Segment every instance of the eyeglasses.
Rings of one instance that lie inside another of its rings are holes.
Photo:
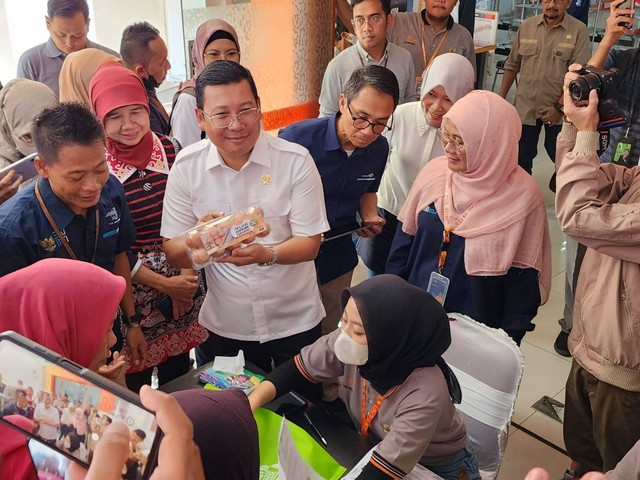
[[[367,22],[371,27],[375,26],[379,24],[383,21],[384,17],[379,14],[374,14],[368,17],[358,16],[352,20],[355,26],[359,27],[363,27]]]
[[[386,132],[386,131],[391,130],[391,126],[381,123],[373,123],[366,119],[361,117],[354,116],[349,104],[347,104],[347,108],[350,114],[353,121],[353,126],[357,129],[364,130],[371,126],[373,133],[379,135]]]
[[[463,152],[465,147],[463,143],[459,143],[445,131],[441,128],[436,130],[437,133],[443,145],[444,148],[449,144],[451,144],[458,154]]]
[[[552,2],[556,5],[560,5],[564,3],[566,1],[564,0],[541,0],[543,4],[548,4]]]
[[[239,120],[245,125],[251,124],[258,120],[259,114],[259,107],[256,107],[248,109],[242,111],[237,114],[225,114],[227,113],[212,115],[210,116],[201,109],[202,114],[209,120],[214,128],[227,128],[233,125],[235,120]]]
[[[225,60],[237,58],[239,55],[239,51],[235,50],[224,52],[216,52],[218,51],[211,52],[207,52],[203,53],[203,57],[207,58],[207,59],[212,61],[221,60]]]

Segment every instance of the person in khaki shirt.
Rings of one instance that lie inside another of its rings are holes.
[[[521,138],[519,144],[519,165],[531,174],[533,161],[537,153],[538,138],[543,125],[545,129],[545,149],[552,161],[555,159],[556,139],[561,129],[562,109],[562,88],[564,75],[572,63],[586,64],[590,56],[589,37],[584,23],[565,13],[571,0],[542,0],[542,14],[525,20],[518,30],[509,55],[504,65],[505,69],[500,94],[505,99],[518,73],[519,77],[515,105],[523,125]]]

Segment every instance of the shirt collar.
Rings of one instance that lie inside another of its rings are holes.
[[[453,26],[455,22],[454,21],[453,17],[450,15],[448,19],[447,24],[445,28],[446,30],[450,30]],[[426,9],[423,9],[420,14],[423,22],[426,25],[432,28],[430,24],[428,22],[426,18]]]
[[[271,160],[269,148],[269,134],[268,134],[261,130],[257,140],[245,165],[249,163],[253,163],[269,167],[271,166]],[[205,169],[209,169],[220,166],[226,166],[216,146],[208,139],[210,144]]]
[[[388,58],[389,53],[388,46],[388,41],[385,45],[385,50],[380,60],[376,60],[367,53],[358,40],[356,43],[356,46],[358,53],[364,60],[365,65],[369,63],[380,65]]]
[[[66,228],[71,222],[75,218],[76,214],[65,204],[59,199],[53,191],[48,180],[44,178],[38,178],[38,187],[44,202],[57,226],[62,230]]]
[[[568,17],[569,15],[565,10],[565,12],[564,16],[562,20],[559,24],[553,26],[549,26],[545,21],[543,13],[539,15],[538,25],[543,24],[549,28],[562,27],[566,30],[567,30]]]
[[[341,145],[337,133],[337,123],[340,113],[339,111],[335,113],[328,119],[327,130],[325,137],[324,148],[325,151],[329,151],[338,150],[345,151]],[[362,154],[368,152],[368,146],[364,148],[355,147],[353,151],[353,155],[357,155]],[[372,144],[376,142],[374,141]]]
[[[56,58],[61,56],[66,59],[66,54],[57,48],[51,37],[50,37],[45,44],[45,53],[48,57],[52,58]],[[85,48],[97,48],[98,46],[97,44],[87,39]]]

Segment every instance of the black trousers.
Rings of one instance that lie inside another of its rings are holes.
[[[535,158],[538,152],[537,146],[540,133],[543,125],[545,129],[545,138],[544,147],[550,159],[555,163],[556,145],[557,137],[561,130],[562,125],[545,125],[542,121],[538,119],[535,125],[523,125],[521,138],[519,142],[519,151],[518,162],[521,167],[530,174],[532,174],[533,159]]]
[[[170,357],[166,360],[156,366],[158,370],[157,374],[158,378],[158,385],[161,386],[189,372],[191,365],[188,351],[181,354]],[[152,374],[154,366],[138,372],[126,374],[125,379],[128,388],[138,394],[142,385],[151,385]]]

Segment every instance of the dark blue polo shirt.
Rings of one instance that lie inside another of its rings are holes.
[[[386,163],[389,149],[387,139],[381,136],[366,148],[358,148],[349,156],[341,147],[337,136],[336,123],[338,112],[330,117],[311,119],[302,121],[280,130],[279,137],[301,145],[308,149],[318,169],[322,179],[327,216],[331,230],[325,233],[325,239],[358,227],[357,218],[360,199],[365,193],[377,193]],[[351,236],[346,236],[323,244],[315,261],[320,283],[324,284],[354,269],[358,262],[357,254]]]
[[[115,255],[126,251],[135,242],[136,232],[126,201],[122,185],[114,176],[110,175],[102,190],[98,204],[88,210],[86,218],[73,212],[55,195],[46,179],[42,178],[38,180],[41,195],[54,220],[79,260],[91,262],[94,253],[95,231],[95,215],[99,215],[99,233],[95,264],[109,271],[113,271]],[[70,258],[66,250],[40,207],[32,184],[0,206],[0,276],[7,274],[46,258]]]

